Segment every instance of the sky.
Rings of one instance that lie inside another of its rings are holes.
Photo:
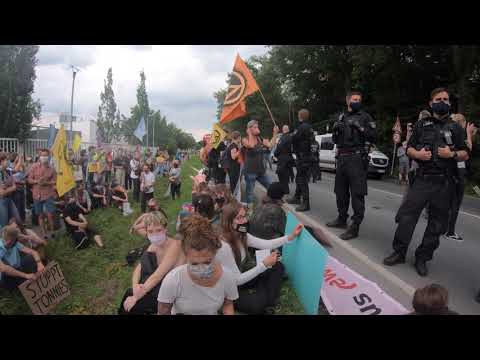
[[[34,98],[39,99],[42,104],[42,117],[46,118],[55,113],[65,112],[70,114],[72,72],[69,66],[74,65],[80,69],[75,79],[74,114],[96,116],[100,102],[100,96],[109,66],[113,69],[113,88],[117,104],[122,114],[128,117],[131,109],[136,103],[136,90],[140,80],[139,72],[145,70],[147,91],[151,110],[159,110],[166,116],[168,121],[199,139],[206,133],[211,131],[212,125],[216,120],[216,102],[213,96],[214,92],[226,86],[227,73],[232,70],[236,52],[245,60],[254,55],[262,55],[268,51],[264,45],[101,45],[41,45],[38,54]]]

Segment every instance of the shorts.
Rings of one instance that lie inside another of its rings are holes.
[[[404,174],[408,173],[409,169],[409,165],[408,162],[403,162],[403,161],[399,163],[399,172],[400,174]]]
[[[38,215],[46,213],[52,214],[56,212],[56,206],[53,198],[49,198],[45,200],[34,200],[33,204],[35,213],[36,214]]]

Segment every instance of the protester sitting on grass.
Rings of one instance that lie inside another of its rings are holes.
[[[12,290],[16,288],[26,280],[30,280],[35,279],[37,275],[45,269],[42,263],[38,252],[21,244],[18,239],[20,233],[16,226],[8,225],[3,228],[2,240],[0,238],[0,287],[8,290]]]
[[[134,234],[135,233],[143,237],[147,238],[147,233],[146,229],[145,220],[152,213],[158,212],[163,215],[164,218],[168,219],[167,215],[166,214],[156,203],[155,199],[151,199],[149,202],[149,212],[141,215],[136,219],[134,223],[130,228],[129,230],[130,234]]]
[[[78,204],[73,192],[68,192],[65,196],[66,205],[63,214],[66,228],[71,237],[74,242],[75,249],[83,249],[87,247],[93,238],[94,242],[101,248],[105,247],[101,237],[87,220],[84,216]]]
[[[227,205],[223,208],[221,223],[221,237],[231,248],[233,255],[228,258],[222,258],[221,262],[227,266],[237,277],[239,288],[240,297],[235,303],[235,308],[240,312],[250,314],[257,314],[272,313],[280,294],[284,271],[284,266],[279,261],[279,255],[277,251],[273,252],[259,264],[248,270],[249,262],[249,247],[256,249],[276,249],[293,240],[300,234],[303,228],[303,224],[298,224],[291,234],[271,240],[265,240],[254,236],[249,233],[249,224],[245,207],[238,202]]]
[[[256,207],[253,212],[249,224],[249,232],[251,235],[265,239],[272,239],[284,236],[284,233],[287,220],[286,214],[282,207],[283,201],[283,196],[286,195],[285,190],[282,184],[278,182],[274,182],[268,187],[267,194],[262,200],[261,204]]]
[[[19,230],[18,241],[25,246],[32,248],[36,248],[40,246],[45,246],[49,243],[47,240],[43,239],[31,229],[26,228],[24,224],[17,222],[16,218],[10,218],[9,225]]]
[[[123,205],[124,203],[128,203],[128,194],[124,187],[119,184],[115,179],[111,184],[111,198],[112,204],[120,209],[123,209]]]
[[[214,257],[221,246],[221,241],[208,220],[197,213],[185,219],[182,225],[182,234],[181,247],[186,256],[187,263],[175,268],[167,274],[162,282],[158,296],[158,315],[176,314],[195,315],[217,315],[220,309],[224,315],[234,315],[233,303],[238,297],[238,293],[235,276],[228,270],[223,267]]]
[[[414,309],[413,315],[459,315],[457,312],[451,311],[448,307],[448,290],[442,286],[437,284],[431,284],[416,290],[413,297],[412,306]]]
[[[75,196],[77,200],[77,203],[84,215],[89,214],[92,209],[92,203],[90,195],[86,189],[85,188],[84,182],[85,181],[81,180],[77,182]]]
[[[154,212],[143,215],[144,233],[150,242],[149,246],[142,256],[139,263],[135,269],[132,276],[132,288],[128,289],[123,298],[118,313],[121,314],[155,314],[157,311],[157,298],[161,283],[161,280],[152,288],[147,291],[144,284],[147,280],[155,271],[161,263],[165,254],[166,250],[174,240],[167,235],[168,220],[165,215],[160,212]],[[180,265],[184,260],[179,257],[177,265]]]
[[[92,204],[92,208],[94,209],[103,208],[107,206],[107,193],[106,189],[101,180],[97,181],[92,188],[91,194]]]

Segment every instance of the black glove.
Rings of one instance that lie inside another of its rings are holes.
[[[359,121],[357,120],[359,119],[352,119],[351,121],[350,119],[349,125],[353,127],[362,132],[364,131],[363,127],[361,126]]]

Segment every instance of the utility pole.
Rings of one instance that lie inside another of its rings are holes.
[[[72,88],[71,99],[70,118],[70,147],[72,146],[73,142],[73,102],[74,92],[74,88],[76,73],[79,72],[79,68],[76,67],[72,65],[70,65],[71,68],[73,72]]]

